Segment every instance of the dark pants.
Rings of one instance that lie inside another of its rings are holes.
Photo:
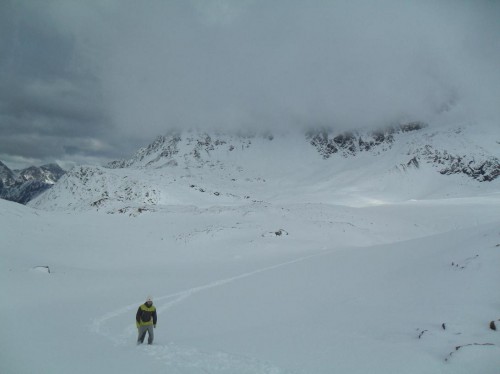
[[[142,325],[138,327],[138,337],[137,344],[142,344],[144,341],[146,335],[146,331],[148,334],[148,344],[152,344],[153,343],[154,335],[154,329],[153,325]]]

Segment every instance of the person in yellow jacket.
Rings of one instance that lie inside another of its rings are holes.
[[[154,339],[154,334],[153,329],[156,328],[157,320],[157,316],[156,309],[153,305],[152,297],[148,296],[145,303],[140,306],[136,314],[136,325],[138,329],[138,338],[137,343],[138,345],[143,343],[147,332],[148,334],[148,344],[151,345]]]

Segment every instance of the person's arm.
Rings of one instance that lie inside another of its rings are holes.
[[[136,315],[136,326],[139,327],[141,315],[142,314],[141,312],[141,308],[139,307],[137,312]]]
[[[153,317],[153,323],[154,327],[156,327],[157,321],[157,316],[156,307],[155,310],[154,310],[152,315]]]

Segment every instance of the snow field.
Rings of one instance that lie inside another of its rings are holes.
[[[497,291],[500,278],[500,203],[494,197],[424,201],[356,208],[321,204],[275,204],[263,203],[205,208],[166,206],[132,217],[120,214],[43,212],[0,200],[0,256],[0,319],[6,321],[0,341],[0,372],[5,373],[130,373],[140,371],[185,373],[496,373],[500,363],[500,335],[487,327],[490,321],[500,318],[500,302]],[[159,318],[154,346],[136,346],[135,312],[148,293],[153,295]],[[50,273],[42,270],[36,266],[49,266]]]

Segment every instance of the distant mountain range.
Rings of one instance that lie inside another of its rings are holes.
[[[48,164],[39,167],[33,166],[20,170],[12,170],[0,161],[0,198],[24,204],[34,198],[54,185],[66,172],[57,164]]]
[[[470,144],[459,153],[451,153],[446,150],[446,144],[436,145],[431,144],[430,138],[437,136],[440,133],[427,133],[429,141],[425,143],[421,143],[418,149],[409,150],[414,156],[406,163],[397,166],[402,168],[417,167],[422,162],[435,165],[441,174],[464,174],[480,182],[495,180],[500,174],[500,166],[499,159],[485,150],[481,150],[477,144]],[[353,131],[337,133],[331,130],[310,131],[305,134],[305,138],[318,152],[325,160],[337,154],[345,158],[353,157],[364,152],[379,153],[395,146],[396,136],[410,132],[422,134],[422,130],[429,126],[419,121],[395,126],[389,126],[384,129],[375,131]],[[157,166],[161,163],[172,166],[178,164],[177,160],[179,153],[178,145],[182,140],[181,134],[174,134],[167,136],[159,136],[153,143],[137,152],[132,159],[111,162],[105,167],[114,168],[123,168],[140,165],[146,167]],[[221,134],[199,134],[194,135],[197,139],[192,151],[193,157],[201,162],[203,152],[209,153],[217,148],[228,148],[229,152],[235,149]],[[454,138],[459,138],[462,130],[458,128],[453,131]],[[185,134],[185,138],[192,144],[194,140],[193,134]],[[242,138],[248,139],[247,146],[251,144],[250,139],[255,136],[247,136]],[[274,139],[274,135],[266,134],[263,138]],[[466,152],[472,152],[469,156]]]
[[[401,200],[459,197],[499,192],[500,159],[500,136],[493,128],[469,126],[433,127],[420,122],[413,122],[388,127],[375,131],[363,130],[340,132],[331,129],[281,134],[235,134],[192,131],[174,132],[158,137],[148,146],[140,149],[129,159],[115,161],[103,166],[79,166],[70,171],[50,190],[33,200],[29,205],[43,209],[102,209],[108,212],[140,212],[176,205],[209,206],[249,203],[262,203],[293,199],[299,202],[326,202],[359,205]]]

